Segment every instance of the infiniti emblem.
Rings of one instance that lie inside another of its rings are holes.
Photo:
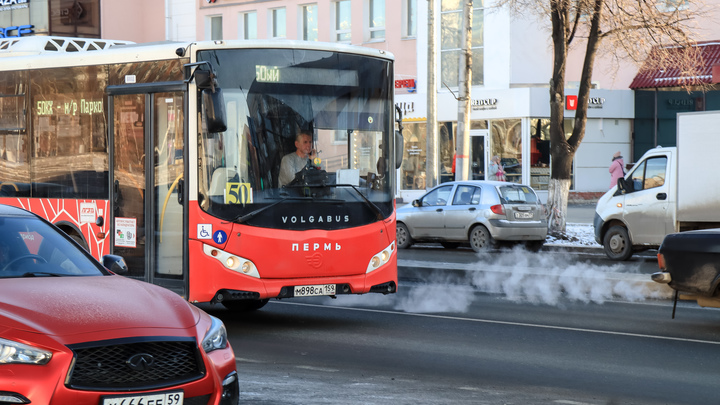
[[[135,371],[143,371],[148,370],[154,366],[154,358],[152,355],[145,353],[140,353],[132,356],[126,361],[127,366],[131,369]]]

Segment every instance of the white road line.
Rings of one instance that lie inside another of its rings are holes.
[[[704,340],[673,337],[610,331],[606,331],[589,329],[547,325],[534,324],[518,322],[468,318],[452,316],[414,313],[410,313],[395,311],[335,306],[328,306],[316,304],[299,303],[291,302],[274,302],[274,304],[302,306],[363,312],[377,313],[427,318],[462,321],[492,324],[527,327],[556,330],[560,330],[608,335],[633,337],[672,341],[720,345],[720,342]]]

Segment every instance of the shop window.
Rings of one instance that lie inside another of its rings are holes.
[[[490,125],[491,147],[491,161],[493,156],[499,156],[505,173],[505,180],[509,182],[518,183],[522,183],[522,121],[519,119],[506,119],[502,120],[492,120]]]
[[[547,190],[550,178],[550,167],[551,163],[550,146],[550,119],[531,119],[530,138],[530,186],[536,190]],[[564,119],[564,131],[567,140],[572,135],[573,125],[573,119]],[[574,163],[571,172],[571,189],[573,189],[574,179]]]
[[[403,136],[405,140],[405,146],[403,160],[401,168],[401,189],[406,190],[426,190],[426,147],[427,143],[426,138],[426,123],[405,123],[403,130]]]

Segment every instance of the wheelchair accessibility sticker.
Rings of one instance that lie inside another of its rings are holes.
[[[212,224],[198,224],[197,227],[197,238],[200,239],[212,239]]]

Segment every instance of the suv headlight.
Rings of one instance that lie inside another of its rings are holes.
[[[30,364],[43,365],[48,363],[52,356],[51,352],[39,349],[28,345],[0,338],[0,364]]]
[[[215,350],[226,348],[228,344],[227,333],[224,324],[217,318],[213,316],[210,316],[212,322],[202,341],[202,346],[205,352],[209,353]]]

